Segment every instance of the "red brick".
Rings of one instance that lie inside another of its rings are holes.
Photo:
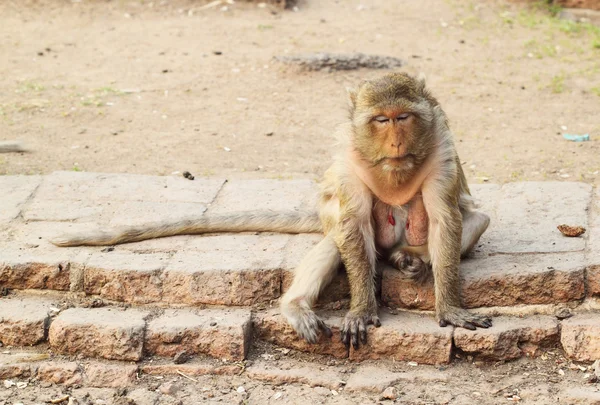
[[[160,301],[162,296],[161,270],[167,265],[168,257],[167,253],[145,254],[138,254],[126,251],[105,253],[96,253],[91,256],[85,267],[84,286],[84,291],[88,294],[98,295],[107,299],[138,304],[145,304]]]
[[[147,314],[134,310],[123,311],[118,309],[104,308],[95,309],[73,308],[63,312],[52,322],[49,332],[49,341],[51,346],[57,353],[82,355],[88,357],[99,357],[109,359],[138,361],[142,356],[142,351],[145,323],[144,319]]]
[[[523,255],[516,256],[508,255],[499,255],[466,259],[461,264],[463,305],[468,308],[495,306],[511,306],[525,304],[551,304],[579,300],[585,296],[585,262],[583,253],[567,253],[569,254]],[[382,301],[390,307],[430,310],[434,309],[433,277],[420,286],[411,280],[406,280],[399,271],[388,266],[383,272],[382,291]]]
[[[321,333],[316,344],[311,344],[300,338],[283,316],[276,310],[271,310],[265,313],[259,313],[254,316],[254,325],[261,339],[274,343],[281,346],[305,352],[331,355],[338,358],[348,358],[348,351],[340,340],[339,329],[341,322],[340,316],[323,316],[324,321],[330,326],[333,333],[332,337],[328,338]]]
[[[91,387],[106,388],[116,388],[127,387],[133,385],[135,381],[138,368],[137,365],[121,364],[109,364],[97,362],[93,362],[85,365],[85,377],[86,385]]]
[[[145,339],[146,343],[145,350],[150,354],[167,357],[171,357],[184,350],[188,355],[203,353],[220,359],[235,360],[244,360],[250,344],[251,326],[251,315],[249,309],[221,309],[191,310],[179,309],[177,310],[166,310],[164,314],[149,322]]]
[[[425,364],[434,364],[449,363],[452,345],[452,327],[441,328],[431,315],[422,315],[406,312],[402,312],[396,315],[390,314],[380,310],[381,327],[370,326],[367,331],[367,345],[361,346],[358,350],[350,349],[350,360],[389,359],[396,361],[413,361]]]
[[[561,343],[568,357],[574,360],[581,361],[591,361],[600,360],[600,314],[594,313],[578,314],[561,322]]]
[[[209,304],[216,305],[248,305],[267,302],[279,297],[281,285],[281,264],[283,260],[283,249],[288,239],[288,235],[243,235],[224,234],[224,235],[199,237],[190,242],[185,252],[175,253],[163,274],[163,301],[170,303],[181,303],[191,305]]]
[[[493,322],[493,327],[487,329],[479,328],[473,331],[457,327],[454,332],[454,342],[456,347],[465,352],[480,358],[490,360],[510,360],[525,356],[534,356],[540,354],[540,349],[552,347],[558,343],[559,337],[559,330],[556,318],[548,316],[534,316],[526,318],[506,317],[494,317]]]
[[[37,376],[38,380],[50,383],[70,386],[83,384],[83,372],[77,363],[73,362],[65,362],[59,361],[57,362],[47,362],[40,365],[37,372]]]
[[[31,346],[39,343],[45,340],[46,329],[46,325],[50,318],[48,314],[49,310],[52,305],[50,301],[40,299],[15,297],[0,299],[0,340],[4,345],[17,346]]]

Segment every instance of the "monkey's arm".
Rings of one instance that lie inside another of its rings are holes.
[[[477,326],[486,328],[491,326],[491,320],[487,317],[477,315],[469,312],[461,307],[459,267],[461,248],[462,218],[458,202],[458,181],[455,170],[445,170],[434,174],[423,186],[423,197],[426,209],[429,216],[428,244],[434,278],[435,301],[436,317],[442,327],[448,324],[474,330]]]
[[[377,328],[381,324],[377,314],[377,303],[375,295],[375,271],[376,253],[372,215],[372,198],[366,187],[354,186],[352,195],[343,193],[340,197],[340,218],[336,226],[331,232],[339,251],[347,272],[351,295],[351,307],[344,320],[341,331],[341,339],[345,345],[349,346],[351,341],[354,348],[359,348],[359,339],[365,345],[367,338],[366,326],[373,323]]]
[[[320,221],[316,212],[301,212],[297,211],[287,212],[259,211],[252,211],[215,216],[207,215],[193,218],[168,221],[164,221],[136,226],[126,226],[114,229],[85,231],[67,234],[54,238],[51,242],[58,246],[100,246],[134,242],[167,236],[196,234],[216,232],[270,232],[293,233],[312,233],[321,231]]]

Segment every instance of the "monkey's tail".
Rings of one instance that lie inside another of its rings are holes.
[[[317,212],[296,212],[251,211],[222,215],[212,215],[147,224],[136,226],[127,226],[106,230],[98,230],[69,233],[53,239],[51,243],[58,246],[102,246],[119,244],[177,235],[186,235],[223,232],[269,232],[292,233],[314,233],[321,232],[321,225]]]

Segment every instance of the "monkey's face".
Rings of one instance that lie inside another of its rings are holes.
[[[387,172],[410,174],[416,170],[429,154],[433,147],[432,135],[433,99],[426,91],[423,83],[405,74],[389,74],[375,81],[363,83],[355,93],[351,94],[351,111],[354,134],[353,144],[362,157],[375,167]]]

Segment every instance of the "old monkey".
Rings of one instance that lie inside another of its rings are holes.
[[[423,80],[401,73],[392,73],[375,80],[362,83],[357,90],[350,91],[350,121],[342,128],[340,153],[326,172],[321,187],[319,216],[309,213],[288,214],[260,212],[228,216],[202,217],[181,221],[66,236],[53,241],[59,246],[106,245],[129,242],[171,235],[226,231],[324,232],[325,238],[312,249],[296,270],[293,283],[281,300],[282,312],[299,335],[314,343],[320,330],[330,335],[329,327],[311,310],[320,292],[333,278],[341,263],[345,264],[351,291],[351,307],[343,322],[341,338],[344,343],[356,347],[366,342],[368,324],[379,326],[375,288],[376,261],[380,258],[388,259],[397,268],[416,278],[431,268],[434,280],[436,317],[442,327],[449,324],[470,329],[491,327],[491,319],[461,309],[459,281],[459,262],[461,257],[472,249],[489,224],[489,217],[475,209],[453,142],[447,118],[436,99],[430,95]]]

